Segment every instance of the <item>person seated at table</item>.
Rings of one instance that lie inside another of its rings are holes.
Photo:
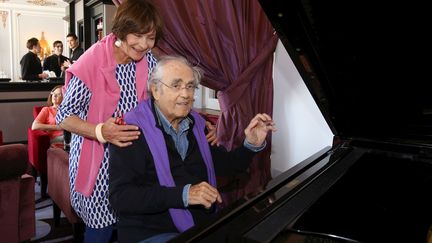
[[[57,112],[57,108],[61,103],[63,99],[62,91],[63,85],[56,85],[51,91],[49,95],[47,100],[48,106],[42,108],[38,115],[35,119],[32,124],[32,130],[42,130],[47,132],[50,138],[50,142],[52,147],[58,147],[63,148],[64,144],[63,130],[58,126],[57,127],[55,119]]]
[[[55,42],[54,40],[53,47],[54,53],[50,56],[46,58],[43,64],[43,70],[47,70],[52,71],[56,74],[56,77],[62,77],[62,72],[63,74],[65,69],[64,62],[69,59],[67,57],[62,55],[63,51],[63,44],[60,40],[56,40]]]
[[[202,77],[202,71],[197,67],[191,65],[184,57],[166,56],[161,58],[152,73],[148,82],[148,90],[150,99],[140,102],[137,107],[125,114],[124,122],[129,125],[137,125],[140,129],[139,139],[132,141],[132,145],[126,147],[109,144],[109,200],[119,219],[117,225],[119,242],[164,242],[195,225],[213,218],[216,204],[223,202],[216,185],[216,176],[233,175],[247,169],[255,154],[265,148],[266,144],[265,140],[269,131],[275,131],[275,126],[270,116],[264,113],[258,114],[253,118],[245,130],[244,145],[228,152],[221,146],[211,146],[206,139],[205,121],[197,112],[192,110],[195,91]],[[97,135],[103,137],[103,133]]]

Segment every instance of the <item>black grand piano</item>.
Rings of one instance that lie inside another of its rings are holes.
[[[262,6],[332,130],[335,135],[333,146],[322,150],[272,180],[260,194],[240,201],[209,224],[196,226],[173,240],[175,242],[384,242],[424,243],[432,223],[432,93],[430,88],[431,78],[431,45],[430,32],[432,23],[430,9],[423,1],[397,2],[387,2],[360,0],[259,0]]]

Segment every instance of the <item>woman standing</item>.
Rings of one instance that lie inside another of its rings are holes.
[[[161,32],[162,24],[161,16],[153,4],[146,0],[129,0],[121,4],[117,10],[113,23],[112,33],[94,45],[82,55],[76,63],[66,70],[66,89],[63,102],[58,111],[57,122],[62,128],[73,133],[71,144],[69,164],[71,199],[74,209],[83,220],[86,226],[84,242],[109,242],[112,232],[116,217],[108,201],[108,151],[104,145],[108,142],[121,147],[130,145],[132,140],[137,139],[139,134],[138,127],[130,125],[121,125],[116,119],[136,106],[138,102],[147,97],[146,84],[148,75],[156,64],[156,60],[150,51]]]

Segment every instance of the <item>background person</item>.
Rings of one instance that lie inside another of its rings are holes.
[[[47,70],[52,71],[56,74],[56,77],[61,77],[65,69],[64,64],[65,61],[69,60],[67,57],[62,55],[63,51],[63,43],[59,40],[53,42],[53,54],[45,59],[44,63],[43,64],[43,70]]]
[[[43,79],[48,78],[48,74],[47,73],[43,73],[41,62],[37,54],[39,54],[41,50],[40,44],[38,39],[33,37],[28,40],[26,46],[28,48],[29,52],[23,56],[21,60],[20,59],[21,71],[21,78],[24,80],[39,80]]]
[[[57,122],[61,127],[73,133],[70,146],[69,171],[72,206],[86,225],[84,242],[109,242],[113,228],[117,218],[108,201],[108,151],[103,144],[107,142],[122,146],[129,146],[132,140],[137,139],[139,134],[138,127],[131,125],[117,125],[114,117],[118,117],[127,112],[134,107],[147,96],[146,85],[149,73],[157,63],[151,52],[157,38],[161,34],[162,22],[160,14],[150,2],[145,0],[128,0],[118,8],[113,22],[112,33],[96,43],[79,58],[71,67],[67,69],[65,78],[66,88],[64,99],[58,111]]]
[[[69,67],[78,60],[80,56],[84,53],[84,49],[81,47],[77,36],[73,33],[69,33],[66,38],[67,40],[68,45],[70,49],[70,51],[69,60],[67,60],[64,62],[64,66],[67,67]]]
[[[222,147],[210,146],[205,136],[205,120],[196,112],[192,111],[195,90],[201,78],[201,72],[199,68],[191,66],[186,58],[167,56],[161,58],[150,77],[148,90],[151,91],[151,99],[139,103],[137,107],[125,115],[125,123],[140,126],[141,132],[138,139],[133,141],[131,146],[125,147],[110,145],[109,188],[110,202],[119,216],[118,229],[119,241],[123,243],[134,242],[164,242],[193,226],[212,218],[214,211],[214,204],[223,202],[216,186],[216,175],[232,175],[246,170],[255,153],[264,149],[267,132],[275,130],[271,117],[266,114],[259,114],[254,117],[245,131],[246,138],[243,146],[228,152]]]
[[[77,36],[73,33],[69,33],[66,38],[70,50],[69,55],[69,59],[63,62],[63,66],[65,70],[70,67],[73,63],[77,61],[80,56],[84,53],[84,49],[81,47]],[[65,137],[65,150],[70,150],[70,147],[71,135],[69,131],[64,131]],[[65,71],[62,72],[65,73]]]
[[[63,100],[62,91],[63,85],[58,85],[53,88],[49,94],[47,102],[48,106],[42,108],[38,115],[35,119],[32,124],[32,130],[42,130],[47,132],[50,138],[51,146],[63,148],[63,130],[58,126],[56,124],[55,118],[57,113],[57,109]]]

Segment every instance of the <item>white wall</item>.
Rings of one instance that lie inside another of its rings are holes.
[[[8,76],[14,80],[18,80],[21,75],[20,66],[19,62],[24,54],[28,52],[26,45],[27,40],[33,37],[40,39],[42,30],[45,34],[45,38],[51,46],[55,40],[60,40],[65,43],[67,33],[68,23],[62,19],[65,15],[65,8],[56,4],[57,7],[45,7],[28,4],[18,4],[18,2],[11,3],[7,2],[0,5],[0,11],[7,11],[8,15],[5,28],[3,27],[3,23],[0,23],[0,54],[1,58],[0,66],[0,70],[5,71]]]
[[[13,72],[12,66],[10,60],[12,60],[12,52],[9,50],[12,50],[12,42],[11,35],[12,37],[11,22],[11,11],[10,9],[2,8],[0,5],[0,11],[1,11],[7,15],[3,23],[3,19],[1,19],[0,26],[0,74],[2,71],[8,76],[6,77],[10,77]]]
[[[272,142],[272,153],[271,157],[272,163],[272,176],[274,177],[283,172],[327,146],[331,146],[333,135],[301,77],[287,53],[280,40],[276,48],[274,68],[274,94],[273,117],[277,127],[278,131],[273,133]]]

